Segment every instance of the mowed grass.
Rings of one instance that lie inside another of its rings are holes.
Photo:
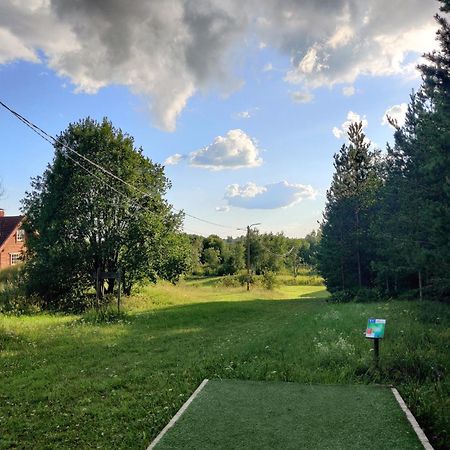
[[[316,384],[395,383],[436,447],[445,448],[450,415],[448,399],[449,385],[445,377],[449,367],[449,309],[447,305],[417,301],[335,305],[326,302],[327,293],[322,286],[287,286],[271,291],[255,289],[249,292],[242,288],[215,288],[209,280],[195,280],[175,287],[167,284],[146,287],[137,295],[125,301],[126,318],[116,323],[97,325],[77,316],[40,315],[16,317],[0,316],[0,448],[111,448],[144,449],[176,412],[204,378],[221,378],[251,380],[291,381]],[[368,317],[387,318],[386,338],[381,345],[381,372],[373,371],[371,343],[362,337]]]
[[[238,448],[260,450],[286,449],[297,450],[325,449],[366,450],[392,449],[401,450],[419,450],[423,447],[390,389],[386,387],[361,385],[308,385],[296,383],[243,381],[239,380],[213,380],[208,382],[180,418],[156,446],[157,450],[181,449],[214,450],[226,450]]]

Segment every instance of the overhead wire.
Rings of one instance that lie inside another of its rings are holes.
[[[124,180],[99,164],[83,155],[60,140],[56,138],[22,115],[8,106],[0,100],[0,105],[8,111],[15,117],[43,139],[53,145],[60,146],[75,154],[107,175],[128,186],[143,195],[148,195],[152,192],[147,192]],[[173,207],[174,211],[181,212],[186,216],[199,221],[215,226],[234,230],[237,228],[227,225],[221,224],[201,218],[182,210]],[[71,158],[72,162],[75,159]]]

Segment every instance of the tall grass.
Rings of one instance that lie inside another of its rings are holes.
[[[325,302],[327,292],[321,286],[280,286],[271,291],[264,289],[222,288],[206,283],[199,287],[188,281],[176,287],[167,283],[142,287],[139,293],[125,301],[126,317],[109,323],[89,315],[83,316],[0,316],[0,430],[0,448],[72,448],[77,447],[144,448],[169,420],[203,378],[232,378],[254,380],[281,380],[305,383],[376,383],[395,384],[437,448],[446,449],[449,425],[449,327],[450,313],[447,305],[429,302],[398,301],[358,304],[334,304]],[[374,368],[371,342],[363,337],[368,317],[387,318],[386,336],[381,345],[381,369]]]

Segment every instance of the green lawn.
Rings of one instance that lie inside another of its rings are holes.
[[[93,324],[78,316],[41,315],[16,317],[0,316],[0,448],[145,448],[170,419],[204,378],[214,379],[221,378],[249,380],[291,381],[316,384],[395,383],[434,444],[443,448],[449,425],[449,385],[445,377],[449,367],[449,308],[445,305],[419,301],[336,305],[327,303],[324,288],[317,286],[288,286],[271,291],[253,290],[248,293],[240,288],[220,289],[191,282],[176,287],[166,284],[146,288],[125,303],[129,314],[123,322],[101,325]],[[372,354],[370,343],[362,336],[369,316],[387,318],[386,338],[381,346],[382,365],[380,375],[371,369]]]
[[[258,450],[287,449],[298,450],[324,449],[367,450],[391,449],[402,450],[419,450],[423,447],[389,388],[377,386],[321,385],[307,385],[295,383],[214,380],[208,382],[181,417],[156,446],[157,450],[182,449],[209,450],[251,449]]]

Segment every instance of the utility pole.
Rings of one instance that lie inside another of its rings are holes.
[[[261,224],[260,223],[256,223],[254,224],[248,225],[246,229],[247,233],[246,238],[247,256],[246,260],[247,278],[247,291],[251,290],[250,289],[250,239],[251,227],[252,227],[256,226]],[[244,229],[240,228],[238,228],[238,230],[243,230],[244,232]]]

